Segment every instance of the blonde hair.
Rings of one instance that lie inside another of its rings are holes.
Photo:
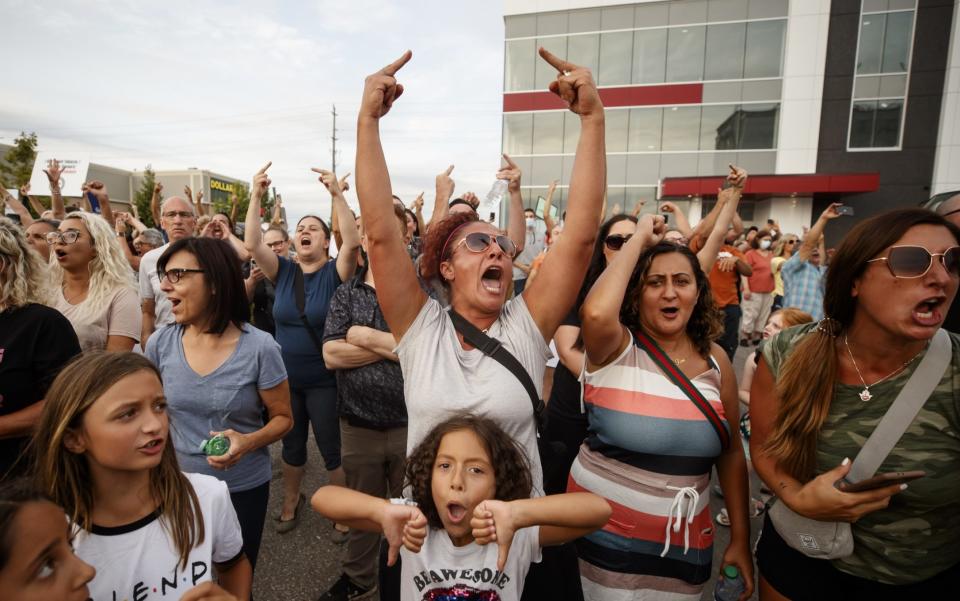
[[[130,352],[95,351],[86,353],[64,368],[49,388],[41,417],[30,447],[34,462],[33,472],[41,490],[65,510],[72,523],[86,531],[91,531],[94,500],[93,478],[86,455],[69,452],[63,444],[67,433],[81,429],[85,412],[111,387],[125,377],[141,371],[149,371],[161,379],[157,369],[146,357]],[[161,514],[162,524],[179,553],[181,568],[186,569],[190,551],[204,540],[205,530],[199,501],[195,491],[186,476],[180,470],[173,445],[169,442],[162,451],[160,464],[150,470],[150,492]]]
[[[20,228],[10,218],[0,217],[0,311],[20,307],[30,303],[51,304],[53,288],[49,269],[40,256],[29,244]]]
[[[110,297],[115,294],[118,288],[136,289],[133,272],[120,246],[113,228],[100,216],[84,212],[74,212],[67,215],[62,223],[76,218],[83,222],[92,238],[96,255],[88,264],[90,279],[87,297],[79,306],[78,321],[92,320],[103,311]],[[52,260],[50,264],[54,283],[60,287],[63,283],[64,271],[57,262]]]

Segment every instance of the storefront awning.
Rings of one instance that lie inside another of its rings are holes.
[[[879,188],[879,173],[870,172],[866,173],[830,173],[767,175],[752,175],[748,178],[743,195],[762,196],[811,196],[815,194],[846,194],[872,192]],[[660,192],[662,198],[715,197],[724,177],[711,176],[709,177],[675,177],[662,179]]]

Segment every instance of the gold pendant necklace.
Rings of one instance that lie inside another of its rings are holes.
[[[675,364],[675,365],[679,367],[680,366],[686,361],[686,358],[682,358],[678,359],[674,358],[671,357],[671,359]]]

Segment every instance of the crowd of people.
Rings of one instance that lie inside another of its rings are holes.
[[[20,222],[0,217],[0,597],[13,601],[38,599],[101,600],[169,598],[229,601],[250,599],[263,530],[293,531],[308,506],[331,521],[331,538],[346,546],[338,578],[322,600],[563,599],[607,601],[700,598],[713,571],[715,527],[730,528],[729,544],[720,554],[725,579],[741,583],[732,598],[794,599],[938,597],[960,573],[960,392],[960,342],[951,313],[960,275],[960,195],[934,212],[913,207],[880,214],[854,226],[835,249],[825,249],[824,230],[843,211],[832,203],[809,229],[785,233],[775,219],[745,230],[737,211],[748,174],[732,165],[709,214],[693,221],[673,203],[606,215],[605,118],[591,72],[541,49],[539,54],[558,74],[548,87],[577,116],[580,133],[563,216],[551,214],[552,186],[541,218],[523,204],[521,170],[507,155],[498,174],[509,196],[505,231],[479,217],[476,194],[454,197],[453,165],[437,176],[434,213],[425,221],[422,195],[407,206],[393,193],[379,126],[405,89],[396,79],[411,52],[366,78],[357,121],[356,215],[347,204],[348,177],[313,168],[333,202],[330,221],[312,214],[286,225],[276,213],[264,224],[260,204],[270,185],[269,162],[254,175],[242,237],[234,229],[238,210],[206,216],[200,193],[162,198],[159,183],[152,202],[158,230],[112,208],[105,186],[95,181],[85,186],[99,206],[65,207],[56,161],[48,167],[52,208],[7,197]],[[313,492],[302,488],[311,430],[330,483]],[[281,444],[282,504],[268,521],[272,443]],[[871,434],[897,432],[881,454]],[[764,520],[756,549],[750,545],[752,519]],[[711,494],[722,495],[724,510],[711,516]],[[739,380],[732,360],[746,346]],[[921,399],[905,417],[906,396]]]

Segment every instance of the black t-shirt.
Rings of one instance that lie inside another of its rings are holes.
[[[952,333],[956,333],[960,334],[960,294],[955,298],[950,307],[942,327]]]
[[[565,492],[570,467],[579,450],[581,444],[587,435],[588,421],[587,417],[580,409],[581,393],[579,374],[572,373],[560,360],[554,370],[552,391],[546,408],[547,416],[544,437],[549,441],[563,443],[564,449],[555,460],[562,461],[563,466],[545,466],[545,479],[544,486],[547,494],[556,494]],[[582,327],[575,307],[560,325]]]
[[[25,306],[0,312],[0,417],[20,411],[43,399],[50,385],[64,365],[81,351],[78,339],[69,321],[59,311],[39,304],[29,304]],[[30,437],[0,438],[0,481],[16,462]],[[22,461],[15,470],[20,473],[25,466]]]

